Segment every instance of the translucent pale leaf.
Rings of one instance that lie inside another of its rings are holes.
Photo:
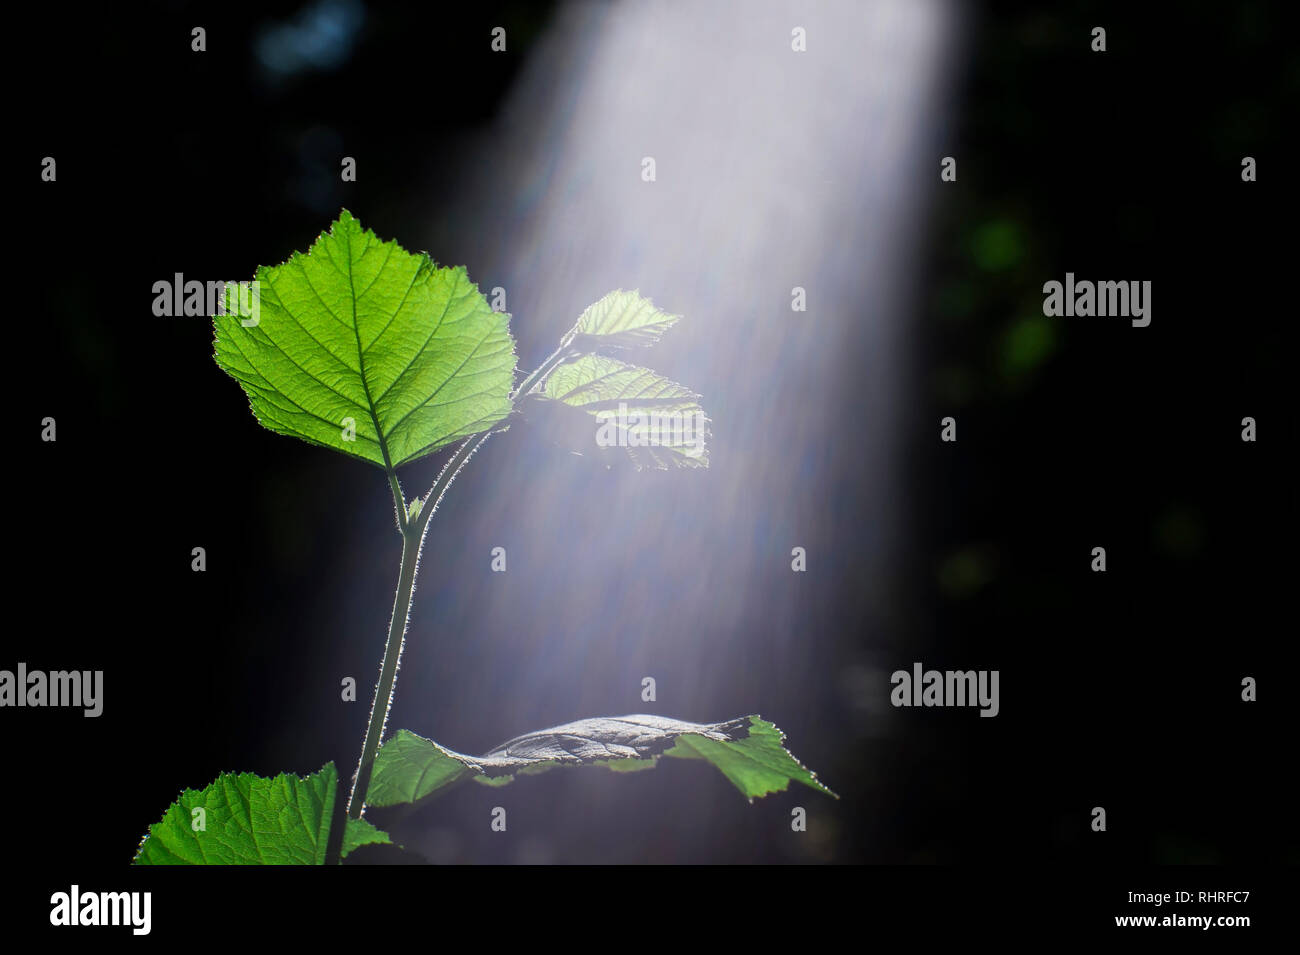
[[[587,308],[580,317],[575,328],[577,335],[573,344],[578,350],[585,351],[604,346],[626,347],[647,346],[657,342],[666,330],[678,321],[680,316],[669,314],[655,307],[650,299],[641,296],[637,290],[625,291],[620,289],[609,293]]]
[[[707,467],[710,424],[694,392],[643,367],[628,364],[609,357],[587,354],[558,366],[545,381],[542,396],[588,413],[592,418],[589,449],[621,449],[638,468]]]

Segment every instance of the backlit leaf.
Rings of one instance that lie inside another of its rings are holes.
[[[202,790],[185,790],[149,830],[135,855],[135,865],[322,865],[325,859],[337,791],[337,771],[331,762],[317,772],[304,778],[287,773],[268,779],[251,773],[223,774]],[[344,856],[359,845],[390,842],[388,836],[365,821],[349,821],[344,836],[342,852]]]
[[[679,320],[680,316],[669,314],[655,307],[649,299],[641,296],[637,290],[625,291],[620,289],[609,293],[583,311],[575,327],[576,337],[573,344],[580,351],[592,350],[602,346],[630,347],[651,345],[658,341],[666,331]]]
[[[558,366],[545,381],[542,396],[587,412],[592,418],[588,450],[621,448],[638,468],[707,467],[710,422],[699,403],[698,395],[650,370],[600,355],[587,354]]]
[[[216,362],[247,392],[254,415],[268,429],[358,457],[384,468],[394,468],[470,435],[487,430],[509,415],[516,359],[507,314],[494,312],[462,267],[438,267],[424,254],[409,254],[394,241],[381,241],[344,210],[329,231],[321,234],[307,253],[296,253],[281,265],[257,269],[256,309],[245,317],[236,306],[236,286],[227,286],[226,313],[214,317]]]

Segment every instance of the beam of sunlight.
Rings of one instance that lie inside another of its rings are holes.
[[[427,246],[438,261],[465,262],[482,289],[505,287],[524,372],[539,362],[585,306],[613,288],[636,288],[684,320],[651,350],[628,356],[698,391],[714,423],[708,472],[611,471],[546,446],[521,425],[488,443],[433,518],[394,720],[473,753],[527,730],[583,717],[646,711],[697,721],[760,712],[808,740],[831,711],[862,715],[862,700],[827,698],[860,692],[862,679],[841,679],[846,639],[889,615],[874,603],[898,534],[903,500],[895,429],[904,395],[905,344],[923,195],[939,177],[935,116],[944,100],[953,11],[940,0],[792,4],[761,2],[575,4],[563,9],[524,69],[495,125],[468,148],[455,206],[431,205]],[[506,574],[489,572],[489,552],[499,545],[509,554]],[[794,546],[807,547],[808,573],[790,570]],[[835,619],[828,608],[857,605],[862,619]],[[645,676],[657,679],[656,703],[640,700]],[[793,28],[806,30],[807,52],[791,50]],[[791,310],[795,286],[806,289],[807,311]],[[643,158],[655,159],[655,182],[642,180]],[[411,471],[416,486],[435,471],[432,463]]]

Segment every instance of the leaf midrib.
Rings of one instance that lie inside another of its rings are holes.
[[[348,268],[347,275],[349,286],[349,297],[352,314],[352,324],[357,347],[359,366],[359,372],[367,405],[367,409],[376,432],[378,445],[383,459],[385,470],[391,476],[395,474],[386,439],[379,422],[369,387],[356,310],[357,296],[354,279],[351,241],[352,229],[347,229],[345,234],[348,254]]]

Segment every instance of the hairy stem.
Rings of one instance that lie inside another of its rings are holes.
[[[404,531],[408,521],[407,506],[400,483],[394,469],[388,468],[387,472],[394,501],[397,522],[399,529]]]
[[[361,819],[376,753],[383,734],[392,700],[409,615],[423,534],[424,524],[417,531],[403,516],[403,544],[398,584],[379,681],[374,696],[367,730],[360,759],[347,805],[347,816],[352,819]]]

